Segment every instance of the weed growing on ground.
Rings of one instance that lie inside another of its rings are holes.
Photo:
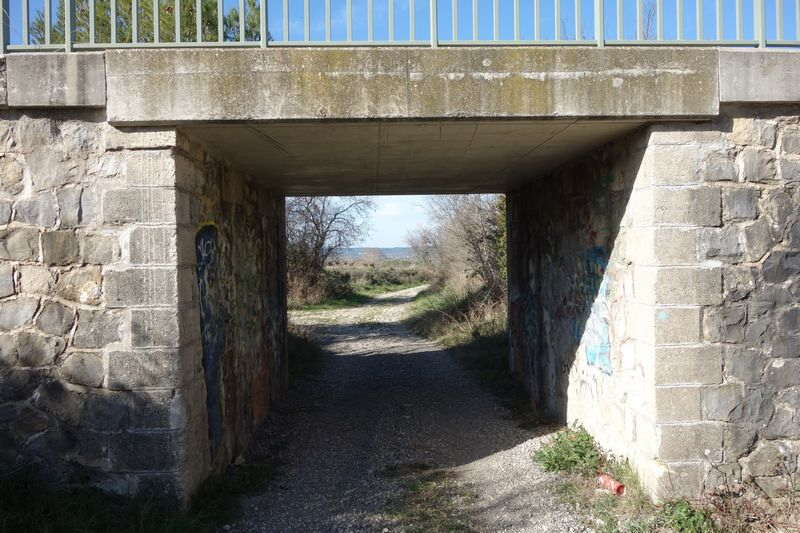
[[[591,476],[597,473],[604,464],[603,458],[597,447],[593,438],[587,431],[579,427],[574,430],[560,432],[555,435],[548,445],[542,447],[535,452],[534,459],[542,465],[545,470],[553,472],[561,472],[581,474],[587,476]]]

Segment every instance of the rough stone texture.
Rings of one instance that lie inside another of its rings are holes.
[[[12,54],[5,57],[6,64],[8,103],[9,107],[104,107],[106,103],[105,61],[103,53],[56,53],[34,54]]]
[[[512,363],[534,394],[535,402],[547,411],[585,425],[605,447],[632,460],[649,491],[657,498],[696,497],[722,483],[749,481],[772,497],[790,488],[797,477],[800,410],[800,239],[797,235],[800,192],[793,175],[775,171],[800,162],[800,155],[790,149],[800,121],[796,108],[726,106],[722,117],[702,126],[683,124],[654,126],[626,140],[604,147],[589,157],[510,195],[510,315]],[[675,147],[685,147],[700,164],[675,166]]]

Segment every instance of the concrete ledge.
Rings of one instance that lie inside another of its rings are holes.
[[[116,50],[107,52],[109,121],[117,124],[188,123],[206,121],[441,118],[642,117],[704,117],[718,114],[718,59],[716,50],[668,48],[477,47],[473,48],[323,48],[247,50]]]
[[[10,54],[6,56],[8,106],[20,108],[39,107],[102,107],[106,105],[106,83],[104,53],[40,53],[38,54]]]
[[[720,102],[800,102],[800,52],[793,50],[720,50],[719,58]]]

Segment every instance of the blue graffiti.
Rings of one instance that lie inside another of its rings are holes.
[[[585,263],[585,282],[582,286],[586,297],[585,301],[591,301],[592,304],[588,319],[585,325],[584,338],[587,362],[591,365],[598,367],[604,374],[611,375],[613,371],[610,355],[611,349],[609,324],[610,320],[608,305],[608,282],[605,275],[608,259],[605,249],[601,247],[593,247],[587,251]]]
[[[196,237],[197,275],[199,288],[201,333],[203,356],[202,361],[204,369],[207,394],[207,404],[209,431],[212,451],[218,447],[221,441],[222,425],[221,369],[225,343],[225,314],[222,300],[217,297],[217,279],[219,275],[219,262],[217,246],[217,229],[211,225],[201,228]]]

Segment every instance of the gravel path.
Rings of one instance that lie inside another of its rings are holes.
[[[411,334],[400,322],[408,305],[422,287],[386,294],[365,306],[343,310],[292,313],[291,321],[311,327],[329,353],[320,375],[297,382],[286,401],[276,408],[256,440],[251,454],[266,455],[279,464],[277,478],[270,482],[263,493],[247,498],[242,504],[242,519],[224,530],[247,532],[393,532],[418,530],[396,509],[409,485],[405,477],[387,474],[422,467],[445,471],[462,496],[457,501],[436,503],[457,505],[470,530],[499,532],[584,531],[580,517],[561,503],[550,490],[554,477],[537,469],[530,456],[548,431],[529,431],[517,427],[503,407],[464,372],[452,355],[436,344]]]

